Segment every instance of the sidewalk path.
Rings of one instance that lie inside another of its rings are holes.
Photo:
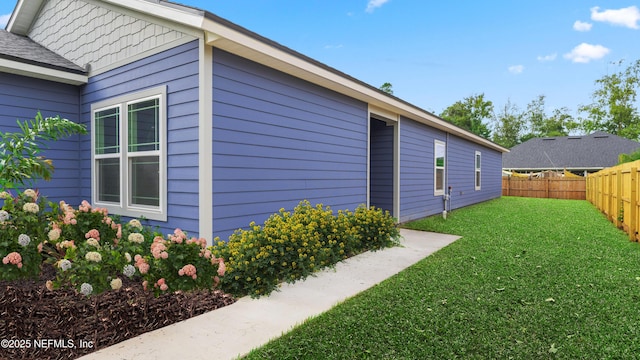
[[[337,304],[369,288],[414,264],[427,256],[457,240],[458,236],[448,235],[401,229],[401,246],[374,252],[367,252],[340,262],[332,269],[326,269],[303,281],[292,284],[283,284],[281,290],[267,297],[256,299],[244,297],[232,305],[150,332],[80,358],[84,360],[145,359],[167,360],[182,359],[235,359],[279,336],[307,319],[330,309]]]

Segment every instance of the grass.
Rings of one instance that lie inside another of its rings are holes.
[[[612,225],[590,203],[579,201],[505,197],[452,212],[446,221],[439,217],[433,217],[407,224],[408,228],[463,235],[461,239],[395,276],[341,304],[249,354],[246,359],[506,359],[623,359],[640,357],[640,245],[628,241],[627,236]]]

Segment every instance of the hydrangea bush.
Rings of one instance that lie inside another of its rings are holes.
[[[145,226],[137,218],[122,224],[118,217],[110,217],[106,209],[94,207],[85,201],[76,209],[62,201],[58,204],[48,203],[33,190],[27,190],[14,196],[6,192],[0,193],[0,197],[4,199],[4,205],[0,211],[0,257],[4,260],[0,266],[0,280],[13,280],[23,278],[38,278],[43,263],[50,263],[56,270],[56,279],[45,284],[49,291],[70,286],[86,296],[110,290],[120,290],[124,278],[138,279],[142,285],[158,294],[167,291],[210,289],[219,283],[225,269],[224,261],[213,256],[211,250],[206,247],[206,240],[190,238],[179,229],[165,237]]]
[[[302,201],[291,214],[283,209],[267,219],[261,227],[252,222],[248,229],[235,231],[227,242],[217,240],[213,250],[215,256],[226,259],[226,275],[222,280],[222,289],[237,296],[249,294],[254,297],[268,294],[277,289],[280,282],[292,282],[303,278],[324,267],[332,265],[345,258],[367,250],[392,246],[398,243],[399,233],[394,220],[389,213],[372,207],[368,209],[362,206],[354,211],[339,211],[336,217],[330,208],[320,204],[313,206],[307,201]]]
[[[42,242],[45,237],[45,230],[42,224],[47,224],[47,216],[45,212],[45,200],[35,191],[29,189],[15,196],[5,191],[0,192],[0,198],[5,203],[0,212],[0,257],[3,261],[0,265],[0,279],[13,280],[23,278],[33,278],[38,276],[40,272]]]

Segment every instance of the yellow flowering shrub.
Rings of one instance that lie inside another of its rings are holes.
[[[354,212],[340,210],[336,217],[331,209],[320,204],[313,206],[306,200],[299,203],[291,213],[282,209],[267,219],[262,226],[250,223],[248,229],[240,229],[233,233],[227,242],[217,241],[212,250],[215,256],[226,259],[226,274],[222,279],[221,287],[224,291],[239,296],[247,294],[256,297],[270,293],[278,287],[281,282],[292,282],[302,279],[324,267],[332,265],[352,255],[371,249],[377,249],[395,244],[399,235],[394,219],[390,215],[379,210],[360,207]],[[373,229],[382,226],[386,228]]]

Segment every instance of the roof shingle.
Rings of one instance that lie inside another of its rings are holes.
[[[633,152],[640,147],[638,142],[603,132],[595,132],[589,135],[541,138],[534,138],[512,148],[509,153],[503,154],[503,168],[517,170],[535,170],[568,169],[584,170],[605,168],[616,165],[620,154]]]
[[[51,51],[27,37],[14,34],[5,30],[0,30],[0,58],[2,58],[28,64],[79,74],[86,74],[86,70],[79,66],[59,55]]]

